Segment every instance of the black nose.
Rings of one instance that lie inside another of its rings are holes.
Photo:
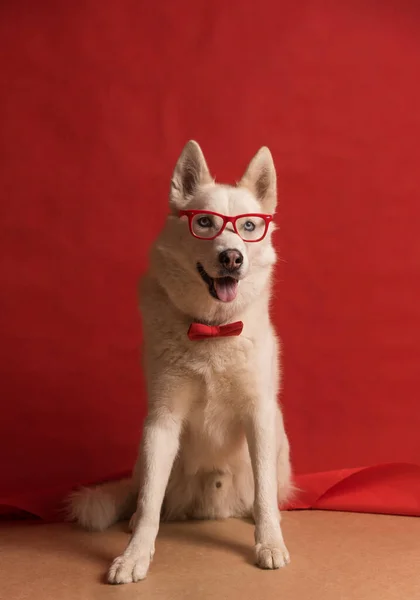
[[[224,251],[219,254],[219,261],[223,267],[229,271],[234,271],[238,270],[241,266],[243,262],[243,255],[237,250],[233,249],[229,249]]]

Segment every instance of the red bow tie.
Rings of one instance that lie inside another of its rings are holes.
[[[243,321],[238,321],[227,325],[211,326],[199,323],[192,323],[189,328],[187,335],[192,342],[209,338],[222,337],[239,336],[243,329]]]

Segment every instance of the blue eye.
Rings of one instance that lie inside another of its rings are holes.
[[[255,230],[255,224],[251,221],[246,221],[243,226],[246,231],[251,232]]]
[[[197,224],[202,228],[209,228],[213,226],[211,219],[207,216],[203,216],[197,219]]]

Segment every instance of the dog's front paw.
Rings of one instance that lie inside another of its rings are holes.
[[[121,584],[135,582],[139,581],[145,578],[149,568],[151,557],[143,554],[131,555],[121,555],[114,560],[108,572],[108,582],[112,584]]]
[[[259,543],[255,545],[256,558],[256,562],[259,567],[263,569],[278,569],[287,565],[290,561],[290,556],[286,546],[280,542],[277,544],[267,544]]]

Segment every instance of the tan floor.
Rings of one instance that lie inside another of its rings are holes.
[[[264,599],[299,600],[420,600],[420,519],[410,518],[308,511],[284,514],[284,531],[292,557],[291,566],[275,572],[261,571],[252,565],[253,526],[249,523],[237,521],[218,522],[180,523],[162,526],[157,542],[155,559],[146,581],[124,586],[110,586],[104,583],[104,573],[111,559],[123,550],[128,538],[124,525],[117,526],[107,532],[92,534],[70,525],[46,525],[15,523],[0,525],[0,596],[2,600],[68,600],[94,600],[146,598],[150,600]]]

